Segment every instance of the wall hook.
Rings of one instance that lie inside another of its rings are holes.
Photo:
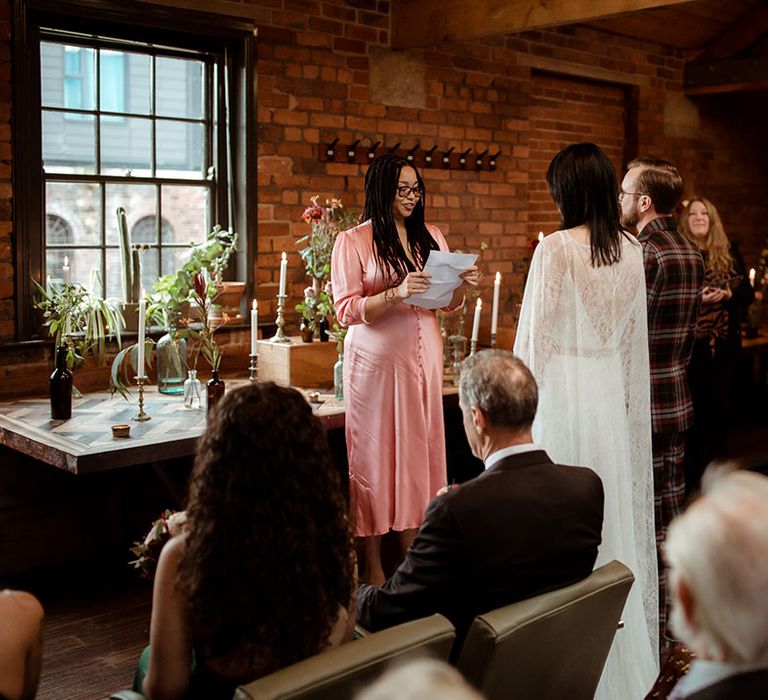
[[[426,167],[431,167],[433,159],[433,152],[437,149],[437,145],[433,145],[433,147],[427,151],[425,151],[424,162]]]
[[[416,152],[420,147],[420,143],[417,143],[413,148],[407,151],[406,156],[406,160],[410,163],[414,162],[414,157]]]
[[[451,147],[451,148],[443,153],[442,159],[443,167],[449,167],[450,163],[450,156],[452,152],[453,152],[455,147]]]
[[[368,151],[367,156],[369,161],[374,159],[376,156],[376,152],[377,148],[381,143],[381,141],[376,141],[376,142],[372,144]]]
[[[476,169],[481,170],[483,167],[483,161],[484,157],[488,154],[489,149],[485,149],[483,152],[477,155],[475,165],[476,165]]]
[[[339,140],[339,138],[335,138],[331,143],[327,144],[326,149],[326,155],[330,161],[335,159],[335,147]]]
[[[392,147],[388,149],[389,153],[395,154],[395,153],[401,144],[401,142],[398,142]]]
[[[502,151],[500,150],[493,154],[489,157],[489,163],[488,165],[490,170],[495,170],[496,168],[496,162]]]
[[[472,148],[470,148],[465,151],[459,154],[459,163],[462,168],[466,166],[468,154],[472,151]]]
[[[351,144],[347,148],[347,158],[349,162],[354,162],[356,155],[356,148],[360,141],[360,139],[357,139]]]

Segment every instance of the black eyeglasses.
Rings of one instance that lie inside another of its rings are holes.
[[[419,185],[412,187],[405,185],[398,185],[397,189],[397,193],[400,198],[405,199],[412,195],[417,199],[421,199],[424,195],[424,189]]]
[[[625,196],[644,196],[645,193],[636,193],[628,192],[621,190],[619,193],[618,198],[621,199]]]

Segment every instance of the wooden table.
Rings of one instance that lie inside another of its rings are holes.
[[[111,397],[108,392],[89,393],[73,401],[73,418],[63,421],[50,420],[50,404],[47,397],[20,399],[0,403],[0,444],[74,474],[86,474],[146,463],[153,463],[194,454],[197,441],[204,431],[206,423],[206,410],[192,410],[184,408],[182,397],[159,394],[155,386],[149,386],[145,393],[145,411],[152,419],[141,423],[131,419],[138,413],[136,392],[127,402],[119,396]],[[320,394],[321,404],[312,404],[327,430],[344,427],[344,406],[329,394]],[[131,437],[122,439],[112,437],[111,426],[117,424],[131,425]],[[248,382],[243,379],[227,379],[227,388],[231,389]]]

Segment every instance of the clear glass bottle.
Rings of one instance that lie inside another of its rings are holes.
[[[339,352],[337,361],[334,365],[333,369],[334,387],[334,395],[337,400],[344,400],[343,383],[343,352]]]
[[[164,394],[179,395],[184,393],[186,371],[187,343],[186,339],[178,337],[175,327],[170,327],[167,333],[162,336],[157,342],[156,349],[158,385],[158,391]]]
[[[184,398],[184,407],[192,409],[199,409],[202,404],[202,385],[200,381],[197,377],[197,371],[193,369],[187,372],[187,378],[184,382],[183,386]]]
[[[211,376],[207,383],[207,412],[208,414],[223,396],[225,392],[225,383],[219,376],[219,371],[213,368]]]
[[[49,382],[51,411],[51,419],[56,420],[66,420],[71,418],[72,410],[72,404],[73,376],[66,364],[67,350],[66,346],[59,346],[56,352],[56,365],[53,373],[51,374]]]

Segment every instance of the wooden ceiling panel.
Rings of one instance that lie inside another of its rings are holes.
[[[689,51],[699,51],[704,49],[743,16],[764,6],[764,0],[701,0],[680,5],[643,10],[585,23],[588,26],[615,34],[640,39],[645,39]]]

